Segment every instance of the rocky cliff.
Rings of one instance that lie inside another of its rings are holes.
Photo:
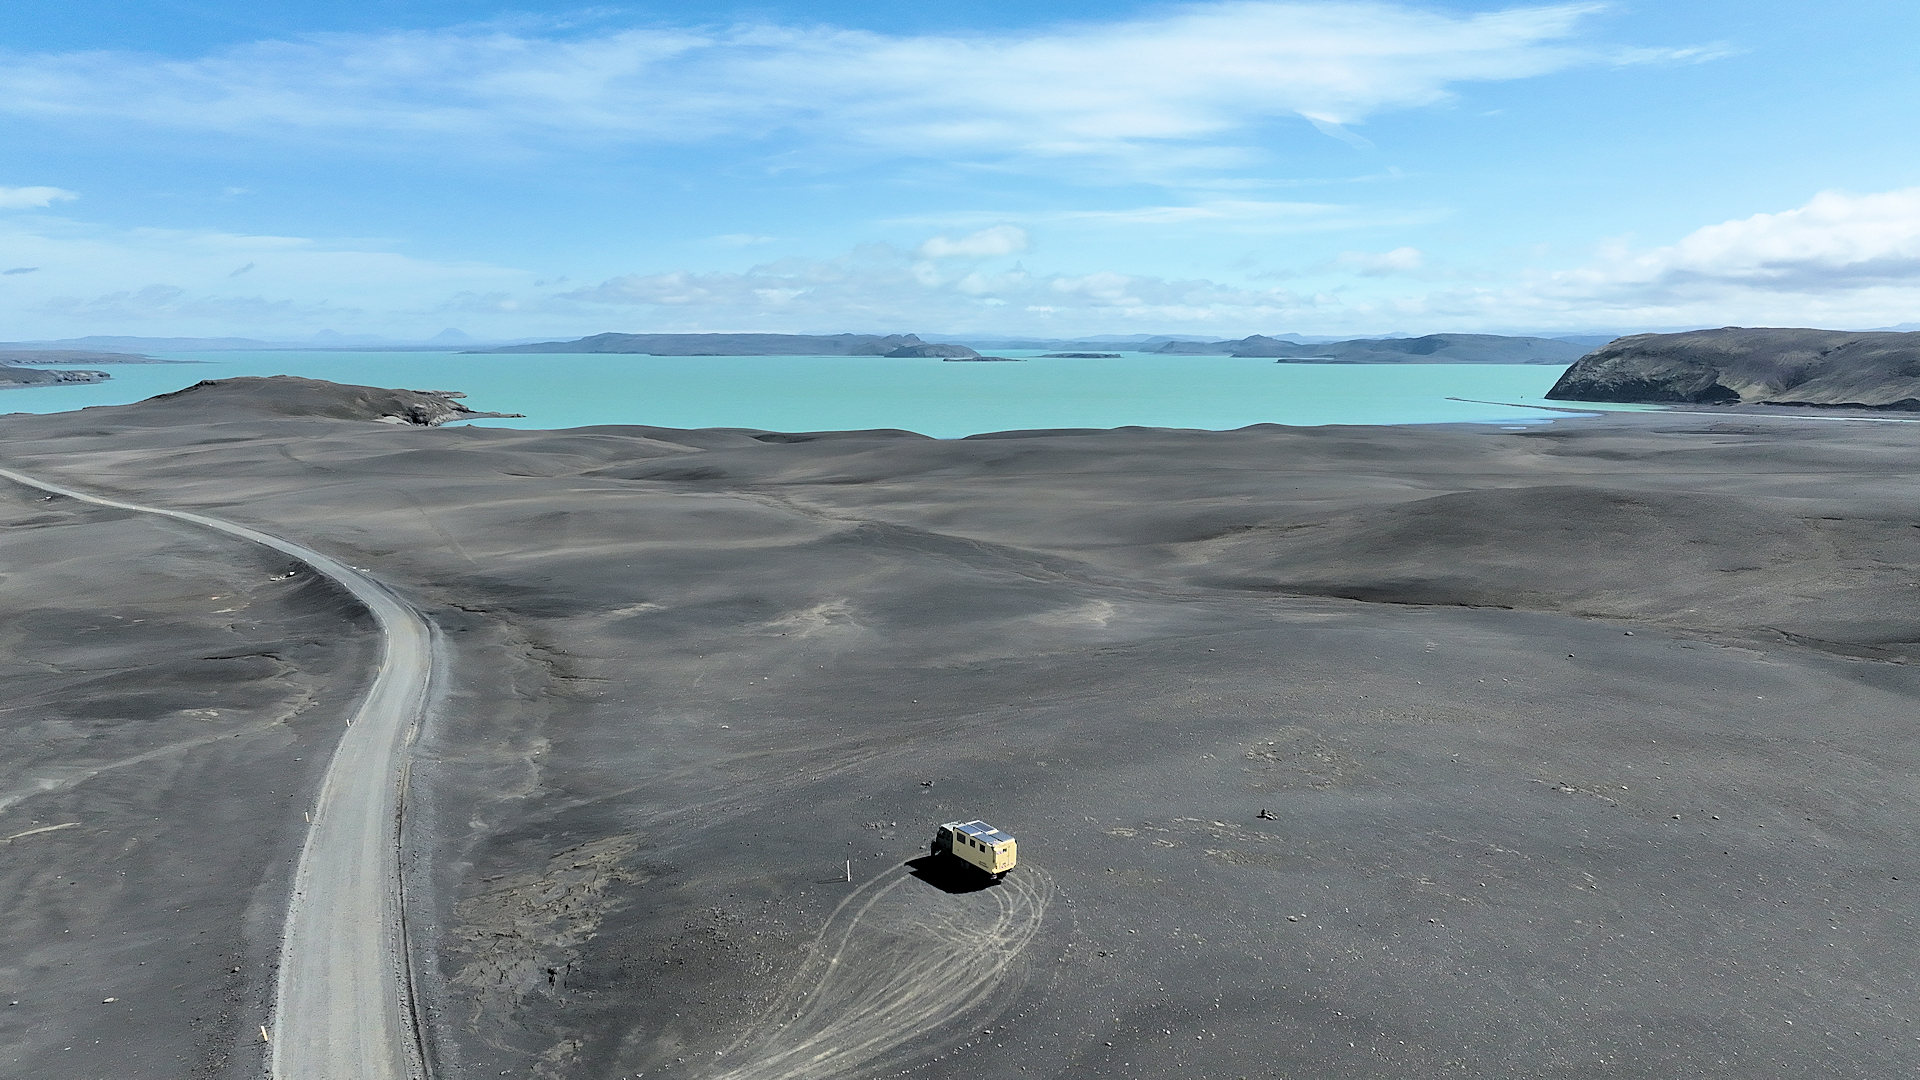
[[[1920,411],[1920,333],[1826,331],[1809,329],[1732,327],[1683,333],[1636,335],[1619,339],[1575,361],[1545,396],[1559,400],[1651,403],[1802,405]]]

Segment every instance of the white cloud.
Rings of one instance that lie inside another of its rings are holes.
[[[330,132],[355,141],[402,136],[411,150],[419,139],[682,141],[753,138],[781,132],[910,155],[1062,158],[1235,153],[1227,146],[1275,119],[1302,118],[1336,135],[1380,112],[1432,105],[1466,83],[1527,78],[1584,64],[1647,62],[1658,50],[1625,54],[1585,42],[1585,28],[1602,4],[1559,3],[1464,14],[1405,4],[1232,0],[1180,6],[1133,18],[1071,24],[1020,33],[892,35],[819,26],[743,25],[720,29],[637,29],[589,34],[466,28],[369,36],[338,34],[262,42],[187,61],[107,52],[13,55],[0,65],[0,112],[69,124],[91,119],[269,137]]]
[[[1329,203],[1244,199],[1207,199],[1194,202],[1101,209],[1060,209],[1016,214],[994,211],[959,211],[888,219],[884,225],[930,225],[963,228],[1012,217],[1026,224],[1092,230],[1108,236],[1118,229],[1175,228],[1189,234],[1199,230],[1229,231],[1237,235],[1262,234],[1289,234],[1425,224],[1447,216],[1443,211],[1427,209],[1376,209]]]
[[[955,258],[985,258],[1015,254],[1027,250],[1028,238],[1026,231],[1016,226],[1002,224],[993,226],[959,238],[933,237],[924,242],[919,250],[922,257],[930,259]]]
[[[44,186],[25,187],[0,187],[0,209],[24,209],[47,208],[57,202],[71,201],[79,197],[77,193],[56,187]]]
[[[0,318],[16,337],[57,337],[93,333],[281,335],[307,333],[345,320],[368,332],[411,331],[434,321],[428,313],[462,292],[526,291],[531,275],[487,264],[421,260],[361,243],[330,243],[305,238],[157,228],[122,229],[65,220],[36,217],[0,219],[0,249],[35,272],[0,275]]]
[[[1078,334],[1114,331],[1376,333],[1389,329],[1454,330],[1526,330],[1743,324],[1860,327],[1910,322],[1920,307],[1920,188],[1867,195],[1823,193],[1799,208],[1706,226],[1663,246],[1637,249],[1616,245],[1584,267],[1465,276],[1454,267],[1436,288],[1424,252],[1410,246],[1350,253],[1287,273],[1295,289],[1255,287],[1205,279],[1173,279],[1112,269],[1065,275],[1016,267],[999,273],[875,245],[829,260],[782,260],[739,272],[635,274],[564,294],[559,302],[590,310],[625,310],[645,325],[679,329],[863,326],[944,331]]]
[[[1708,225],[1660,246],[1611,245],[1583,267],[1437,275],[1417,248],[1353,251],[1265,276],[1263,285],[1135,273],[1123,264],[1066,274],[1011,263],[1025,248],[1025,232],[1005,224],[943,236],[914,250],[873,243],[827,259],[787,258],[726,272],[663,271],[627,274],[579,288],[506,267],[414,259],[370,244],[186,230],[114,229],[35,215],[0,218],[0,247],[17,266],[0,276],[0,318],[21,338],[108,332],[298,336],[326,326],[425,336],[455,312],[479,334],[564,336],[612,327],[659,330],[916,330],[929,333],[1030,333],[1173,332],[1230,337],[1252,332],[1375,333],[1388,329],[1473,330],[1790,324],[1855,328],[1911,322],[1920,307],[1920,188],[1870,194],[1824,193],[1797,208]]]
[[[1643,293],[1649,290],[1688,291],[1703,286],[1732,285],[1772,292],[1829,292],[1879,284],[1920,285],[1920,187],[1875,194],[1820,193],[1802,207],[1778,213],[1764,213],[1699,229],[1673,245],[1635,255],[1621,250],[1599,267],[1569,277],[1567,281]]]
[[[1611,56],[1613,63],[1620,66],[1629,66],[1645,64],[1670,64],[1705,63],[1741,54],[1742,50],[1726,42],[1715,42],[1701,45],[1680,47],[1634,47],[1615,50]]]
[[[1920,187],[1873,194],[1819,193],[1802,207],[1704,226],[1670,245],[1639,251],[1615,242],[1588,266],[1549,275],[1525,289],[1531,303],[1633,315],[1652,324],[1795,323],[1858,325],[1907,321],[1920,306]]]
[[[1378,277],[1410,273],[1418,270],[1424,265],[1424,255],[1420,250],[1409,246],[1403,246],[1383,253],[1355,252],[1343,252],[1335,261],[1335,266],[1363,276]]]
[[[1872,194],[1820,193],[1800,207],[1703,226],[1667,245],[1637,248],[1620,241],[1607,244],[1589,263],[1568,269],[1523,271],[1470,288],[1455,287],[1347,300],[1341,317],[1351,323],[1402,324],[1437,329],[1676,327],[1736,325],[1780,325],[1858,328],[1908,323],[1920,309],[1920,187]]]
[[[834,260],[782,260],[738,272],[633,274],[562,294],[556,300],[602,319],[608,311],[625,311],[627,320],[661,330],[757,329],[790,330],[797,326],[917,329],[926,332],[1030,332],[1089,333],[1109,329],[1197,328],[1273,326],[1310,311],[1317,302],[1280,289],[1236,287],[1202,279],[1180,280],[1112,272],[1072,275],[1034,274],[1018,267],[996,273],[978,269],[946,271],[938,264],[883,245],[867,245]]]

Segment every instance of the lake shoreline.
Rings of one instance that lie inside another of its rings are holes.
[[[1013,430],[1141,426],[1228,430],[1262,422],[1295,425],[1538,421],[1540,414],[1530,409],[1460,400],[1536,402],[1558,372],[1534,365],[1275,365],[1268,359],[1138,353],[1091,359],[1012,354],[1020,363],[976,364],[873,357],[656,357],[618,354],[510,355],[407,352],[263,351],[167,354],[194,364],[117,366],[110,386],[15,389],[0,401],[2,409],[44,413],[138,401],[209,378],[287,374],[355,384],[461,391],[482,411],[527,413],[517,429],[552,429],[635,423],[684,428],[733,427],[781,431],[905,428],[943,439]]]

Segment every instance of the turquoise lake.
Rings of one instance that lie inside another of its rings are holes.
[[[900,428],[945,438],[995,431],[1047,428],[1104,428],[1130,425],[1230,429],[1255,424],[1539,423],[1562,413],[1449,399],[1556,406],[1541,397],[1564,369],[1557,365],[1381,365],[1277,364],[1270,360],[1126,353],[1115,359],[1029,359],[1023,363],[961,363],[864,357],[668,357],[566,354],[471,355],[419,352],[263,351],[164,354],[191,364],[101,366],[114,377],[102,384],[0,389],[0,412],[52,412],[135,401],[217,377],[287,374],[377,386],[463,391],[472,409],[526,413],[525,420],[482,420],[482,424],[539,429],[636,423],[669,427],[739,427],[786,431]]]

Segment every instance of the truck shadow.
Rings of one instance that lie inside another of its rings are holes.
[[[980,892],[1003,884],[983,872],[957,858],[944,855],[925,855],[904,863],[913,877],[951,895],[957,895]]]

